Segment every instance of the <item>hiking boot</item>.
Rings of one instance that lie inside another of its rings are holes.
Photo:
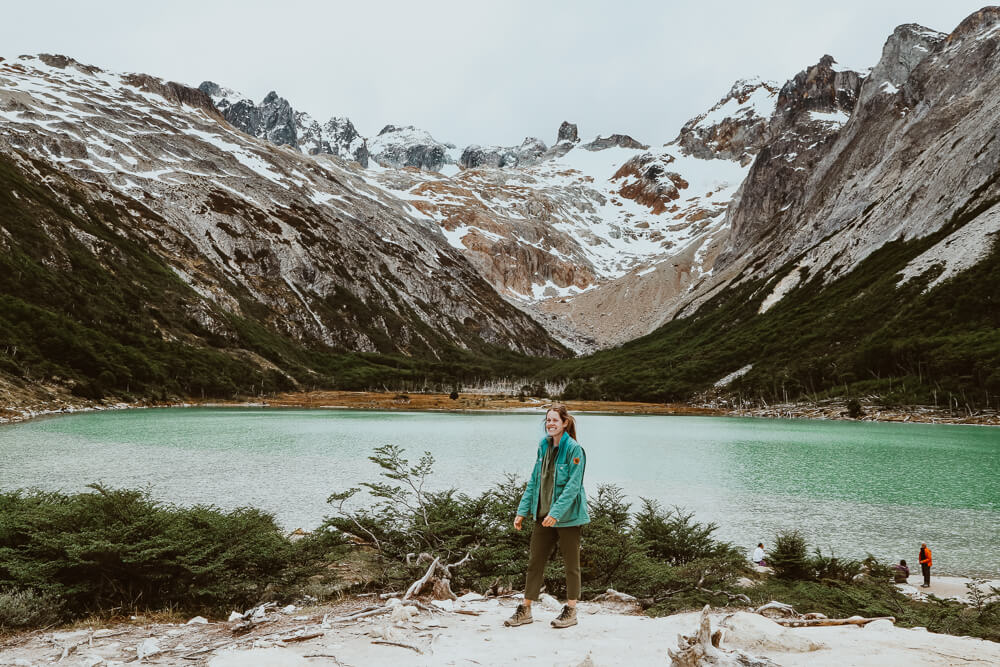
[[[576,625],[577,623],[577,619],[576,608],[565,604],[562,611],[558,617],[550,622],[553,628],[564,628]]]
[[[514,627],[526,624],[529,624],[533,622],[530,607],[520,603],[512,616],[504,621],[504,625],[508,627]]]

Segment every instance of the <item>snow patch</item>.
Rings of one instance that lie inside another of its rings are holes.
[[[753,364],[749,364],[727,375],[713,384],[714,388],[724,388],[740,377],[744,376],[746,374],[753,368]]]
[[[897,289],[917,276],[922,275],[935,266],[943,265],[943,271],[925,287],[925,292],[978,263],[989,253],[1000,235],[1000,203],[991,208],[914,259],[903,269],[902,276],[896,285]],[[991,236],[994,240],[993,244],[983,241]]]
[[[825,112],[813,111],[809,112],[810,118],[811,121],[840,125],[846,124],[849,119],[849,114],[842,110],[835,110],[830,112]]]
[[[758,310],[758,314],[763,314],[782,299],[785,295],[797,286],[801,280],[802,274],[798,265],[792,271],[779,281],[770,294],[764,300]]]

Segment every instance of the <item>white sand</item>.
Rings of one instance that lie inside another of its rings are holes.
[[[943,599],[952,599],[969,602],[969,590],[966,584],[971,583],[971,579],[965,577],[947,576],[931,576],[931,584],[929,588],[922,588],[923,578],[919,572],[909,576],[906,584],[896,585],[903,592],[914,597],[931,594]],[[981,587],[982,592],[988,592],[991,586],[1000,588],[1000,580],[986,580]]]
[[[0,665],[34,666],[56,663],[70,667],[123,667],[136,662],[137,649],[152,638],[160,652],[144,660],[142,664],[224,667],[391,666],[537,665],[577,667],[589,657],[594,667],[613,665],[670,665],[667,649],[676,649],[678,634],[693,635],[699,620],[695,612],[654,619],[594,603],[580,603],[579,625],[557,631],[548,625],[560,609],[553,601],[534,605],[534,624],[515,628],[503,627],[518,601],[514,599],[481,599],[473,594],[440,612],[397,615],[401,620],[392,623],[389,614],[355,621],[322,623],[324,617],[347,613],[348,607],[278,612],[249,635],[233,636],[234,621],[183,625],[136,623],[112,628],[27,633],[6,643],[0,651]],[[785,667],[881,667],[885,665],[1000,665],[1000,644],[983,640],[930,633],[925,630],[896,628],[886,620],[864,626],[785,628],[760,615],[719,609],[712,614],[713,628],[724,627],[723,647],[766,657]],[[937,593],[963,592],[962,579],[940,577]],[[374,644],[375,640],[396,642],[420,649]],[[284,641],[297,635],[313,636],[306,641]],[[59,662],[63,650],[72,651]]]
[[[536,608],[534,624],[515,628],[503,628],[502,621],[513,612],[515,601],[468,602],[465,608],[483,612],[478,616],[451,614],[429,617],[423,613],[407,628],[391,626],[389,639],[423,649],[423,656],[407,648],[372,643],[371,631],[379,632],[387,624],[382,620],[355,623],[328,632],[325,637],[308,646],[294,645],[260,654],[261,662],[256,662],[255,651],[219,655],[209,667],[254,667],[258,665],[335,665],[333,658],[310,658],[297,661],[289,654],[306,655],[327,654],[348,665],[392,665],[398,667],[424,665],[548,665],[576,667],[589,656],[596,667],[611,665],[668,665],[667,648],[676,648],[677,633],[694,634],[699,616],[695,612],[659,618],[609,613],[595,604],[581,603],[580,625],[562,630],[551,629],[548,622],[558,612]],[[741,648],[753,654],[766,656],[784,666],[828,667],[902,665],[1000,665],[1000,644],[977,639],[956,637],[894,627],[887,622],[875,626],[786,629],[762,617],[743,612],[735,614],[713,613],[713,628],[721,622],[735,627],[723,639],[723,648]]]

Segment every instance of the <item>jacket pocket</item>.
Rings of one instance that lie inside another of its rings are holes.
[[[558,488],[564,487],[570,478],[570,468],[569,464],[556,464],[555,475],[555,486]]]

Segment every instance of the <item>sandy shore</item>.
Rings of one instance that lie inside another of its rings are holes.
[[[552,629],[548,622],[558,614],[558,603],[543,599],[534,606],[535,623],[517,628],[505,628],[502,621],[513,612],[517,599],[486,599],[472,593],[455,603],[448,602],[394,621],[388,614],[344,621],[350,607],[293,609],[273,613],[247,634],[233,633],[238,621],[204,623],[198,618],[187,624],[144,623],[140,620],[112,627],[33,633],[7,641],[0,649],[0,665],[39,665],[57,662],[75,667],[122,667],[146,653],[145,663],[163,665],[206,665],[210,667],[275,667],[391,665],[398,667],[452,665],[544,665],[604,667],[610,665],[669,665],[668,649],[677,649],[677,634],[693,635],[699,622],[697,612],[653,619],[599,603],[579,603],[579,625],[563,630]],[[784,628],[760,615],[729,609],[715,609],[712,614],[712,627],[724,629],[722,648],[770,658],[779,665],[825,667],[901,665],[1000,665],[1000,644],[978,639],[929,633],[924,629],[899,629],[887,620],[863,626]],[[364,602],[355,601],[353,609],[363,609]]]
[[[287,408],[425,411],[538,411],[554,401],[530,396],[522,400],[506,395],[478,393],[461,393],[458,399],[451,399],[448,394],[330,391],[308,392],[290,392],[249,400],[194,399],[182,402],[166,402],[106,403],[78,400],[35,402],[25,405],[10,403],[0,405],[0,424],[20,422],[40,417],[77,412],[162,407],[222,406],[242,407],[283,407]],[[756,408],[738,409],[723,403],[653,403],[618,401],[564,401],[570,411],[591,413],[747,417],[781,419],[807,419],[985,425],[1000,425],[1000,415],[990,412],[971,414],[954,414],[946,410],[923,406],[889,409],[871,405],[865,405],[865,416],[857,420],[848,419],[843,405],[834,401],[822,404],[787,404]]]
[[[938,576],[932,574],[930,588],[922,588],[923,579],[919,572],[909,577],[906,584],[898,584],[897,587],[906,594],[921,600],[930,594],[942,599],[953,599],[968,603],[970,591],[968,585],[972,580],[966,577],[954,576]],[[986,593],[992,587],[1000,588],[1000,580],[984,580],[979,589]]]

